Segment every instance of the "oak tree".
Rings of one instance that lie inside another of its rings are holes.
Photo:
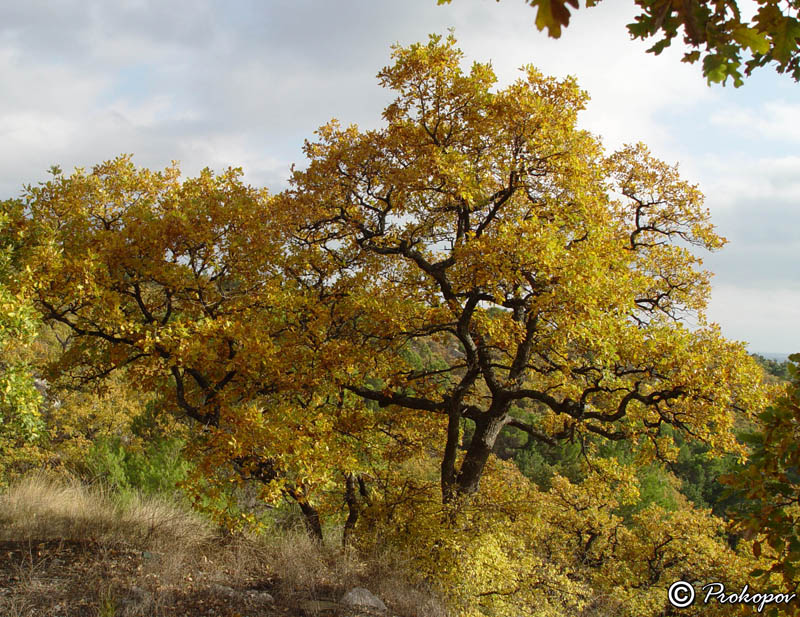
[[[428,43],[394,48],[393,63],[378,74],[382,84],[396,93],[379,129],[364,131],[330,122],[305,147],[308,165],[294,171],[289,189],[275,196],[242,183],[239,169],[182,179],[175,165],[159,173],[135,167],[127,156],[26,188],[21,199],[4,205],[19,242],[6,298],[20,299],[71,336],[51,369],[79,387],[121,374],[161,407],[191,422],[188,450],[196,460],[194,489],[213,499],[224,481],[251,478],[260,483],[262,498],[296,500],[313,535],[321,537],[321,516],[347,504],[345,535],[407,547],[415,570],[453,600],[463,615],[552,615],[598,610],[633,615],[663,614],[666,585],[675,580],[731,580],[760,560],[726,548],[720,520],[683,502],[672,512],[653,505],[624,519],[619,510],[636,502],[635,466],[593,456],[597,442],[608,440],[628,443],[638,462],[675,458],[675,432],[706,443],[712,453],[744,451],[732,432],[737,416],[750,416],[764,404],[760,370],[740,343],[726,341],[704,317],[711,281],[695,251],[721,248],[698,189],[638,144],[607,154],[596,137],[578,128],[577,115],[589,100],[572,79],[559,81],[524,66],[521,78],[501,89],[489,64],[476,63],[466,72],[454,39],[432,36]],[[590,471],[580,484],[556,475],[544,491],[492,454],[502,430],[511,427],[549,445],[573,442]],[[235,527],[228,511],[220,519]]]
[[[364,132],[330,123],[305,147],[310,164],[294,173],[290,189],[274,197],[242,183],[237,170],[182,180],[175,166],[159,173],[136,168],[127,156],[26,189],[19,219],[29,237],[24,254],[33,300],[44,317],[75,335],[55,369],[83,385],[123,369],[166,408],[192,420],[197,430],[189,448],[199,457],[198,473],[222,481],[228,469],[261,482],[265,499],[289,496],[299,503],[314,534],[320,535],[319,507],[333,482],[339,482],[354,519],[364,482],[357,474],[373,467],[379,474],[432,448],[440,450],[440,491],[445,503],[475,494],[501,430],[512,426],[547,444],[570,439],[589,453],[594,439],[629,440],[645,458],[674,456],[667,425],[708,443],[713,451],[741,451],[732,433],[734,415],[760,406],[759,372],[740,344],[726,341],[703,317],[710,279],[691,249],[718,249],[725,241],[713,232],[700,192],[638,144],[607,156],[595,137],[577,127],[576,118],[588,99],[571,78],[560,82],[526,66],[520,80],[498,90],[491,67],[477,63],[464,73],[454,39],[432,37],[429,43],[394,49],[394,63],[380,72],[381,83],[397,93],[384,112],[385,128]],[[700,324],[692,330],[682,322],[688,315]]]
[[[279,197],[293,217],[298,250],[314,247],[330,284],[350,290],[334,310],[338,320],[349,323],[350,346],[372,353],[372,365],[337,376],[343,389],[398,413],[424,413],[442,418],[441,489],[445,500],[474,493],[501,430],[513,426],[546,443],[595,436],[638,443],[652,455],[668,458],[674,454],[662,428],[668,425],[709,443],[715,451],[739,449],[731,430],[736,412],[747,412],[761,405],[759,371],[740,344],[727,341],[703,318],[710,280],[692,249],[717,249],[725,242],[713,231],[698,188],[680,179],[676,169],[653,158],[644,146],[635,144],[607,156],[596,138],[576,126],[576,117],[588,99],[571,78],[560,82],[525,66],[520,79],[501,90],[489,65],[476,63],[465,73],[454,39],[432,36],[428,43],[394,48],[394,64],[379,72],[380,82],[397,94],[384,113],[386,127],[365,132],[333,122],[319,129],[317,141],[307,143],[308,168],[294,173],[291,189]],[[403,352],[426,343],[443,347],[442,363],[411,367]],[[468,443],[462,443],[464,421],[473,427]],[[699,325],[692,330],[683,321],[691,314]]]
[[[283,236],[270,209],[271,199],[266,191],[243,185],[238,169],[215,175],[206,169],[196,178],[182,179],[176,166],[159,173],[135,167],[127,155],[86,171],[80,169],[68,176],[57,170],[49,182],[27,187],[17,219],[29,238],[23,252],[28,274],[26,284],[43,318],[71,334],[71,339],[50,370],[80,388],[122,371],[141,391],[151,393],[161,408],[194,422],[195,430],[190,445],[198,460],[197,472],[204,477],[224,476],[223,469],[235,467],[235,477],[259,479],[266,497],[289,496],[301,506],[315,535],[321,535],[319,517],[310,494],[315,483],[324,482],[338,462],[350,460],[335,444],[337,415],[326,412],[323,393],[326,357],[317,347],[331,325],[317,289],[302,278],[305,273],[284,254]]]

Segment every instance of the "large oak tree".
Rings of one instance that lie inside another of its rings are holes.
[[[556,81],[527,66],[518,81],[498,90],[490,65],[476,63],[465,73],[454,40],[432,36],[429,43],[394,49],[394,64],[379,72],[381,84],[394,90],[397,98],[384,110],[385,128],[365,132],[333,122],[318,131],[319,140],[307,144],[308,168],[294,173],[291,189],[280,197],[294,216],[298,249],[322,248],[320,268],[339,289],[351,282],[347,300],[337,307],[338,320],[350,321],[351,346],[373,351],[372,367],[343,377],[341,387],[385,408],[438,414],[446,424],[442,441],[441,482],[444,499],[474,493],[501,430],[511,426],[545,442],[591,436],[644,443],[655,455],[669,457],[669,440],[660,434],[666,424],[710,443],[716,450],[735,449],[734,413],[759,405],[758,372],[740,344],[727,341],[703,318],[710,278],[691,249],[718,249],[725,241],[714,233],[697,188],[680,179],[676,169],[653,158],[642,144],[606,156],[597,138],[576,127],[576,116],[588,99],[572,80]],[[440,344],[446,362],[416,368],[403,361],[404,351],[421,345]],[[463,443],[463,422],[472,424],[471,438]],[[683,321],[689,315],[698,322],[692,330]]]

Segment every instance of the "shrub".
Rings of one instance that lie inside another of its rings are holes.
[[[178,483],[182,482],[186,478],[191,465],[182,455],[183,443],[179,438],[163,437],[152,440],[141,447],[136,447],[118,437],[100,439],[91,448],[88,454],[86,463],[92,479],[101,481],[117,492],[125,494],[135,491],[148,495],[174,492]]]

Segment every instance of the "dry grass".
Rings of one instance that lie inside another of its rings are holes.
[[[161,617],[176,615],[272,617],[279,615],[299,616],[309,600],[337,600],[353,586],[366,587],[385,601],[393,615],[401,617],[446,617],[444,606],[426,591],[408,584],[398,573],[404,570],[396,555],[359,556],[353,551],[343,551],[335,544],[319,546],[300,528],[279,530],[269,537],[220,536],[202,517],[163,499],[135,497],[122,503],[99,487],[87,487],[74,480],[32,475],[0,494],[0,615],[15,617]],[[275,597],[275,604],[265,601],[265,591]]]
[[[318,600],[337,601],[353,587],[366,587],[391,607],[393,615],[413,617],[448,617],[444,603],[428,590],[411,584],[400,574],[408,570],[398,555],[389,553],[362,555],[353,550],[341,550],[341,531],[328,530],[326,544],[321,546],[310,538],[301,525],[283,529],[274,535],[248,538],[229,548],[227,568],[236,571],[272,571],[276,576],[271,590],[283,605],[298,606],[306,600]]]
[[[8,555],[7,567],[0,574],[0,614],[21,615],[76,615],[136,616],[170,614],[161,610],[178,589],[186,589],[186,579],[194,580],[203,569],[198,566],[211,563],[204,557],[218,541],[213,529],[200,517],[161,498],[133,497],[121,503],[100,487],[88,487],[73,479],[32,474],[0,494],[0,544]]]
[[[162,498],[144,498],[135,496],[123,504],[113,499],[107,491],[97,487],[88,487],[73,479],[36,474],[25,478],[0,495],[0,540],[33,541],[59,539],[77,542],[97,542],[109,546],[120,544],[139,546],[143,549],[161,547],[167,549],[194,549],[213,539],[213,531],[205,521],[192,513]]]

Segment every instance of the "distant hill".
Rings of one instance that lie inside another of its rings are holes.
[[[777,361],[778,362],[784,362],[788,360],[789,354],[785,353],[763,352],[758,351],[752,353],[759,355],[765,358]]]

